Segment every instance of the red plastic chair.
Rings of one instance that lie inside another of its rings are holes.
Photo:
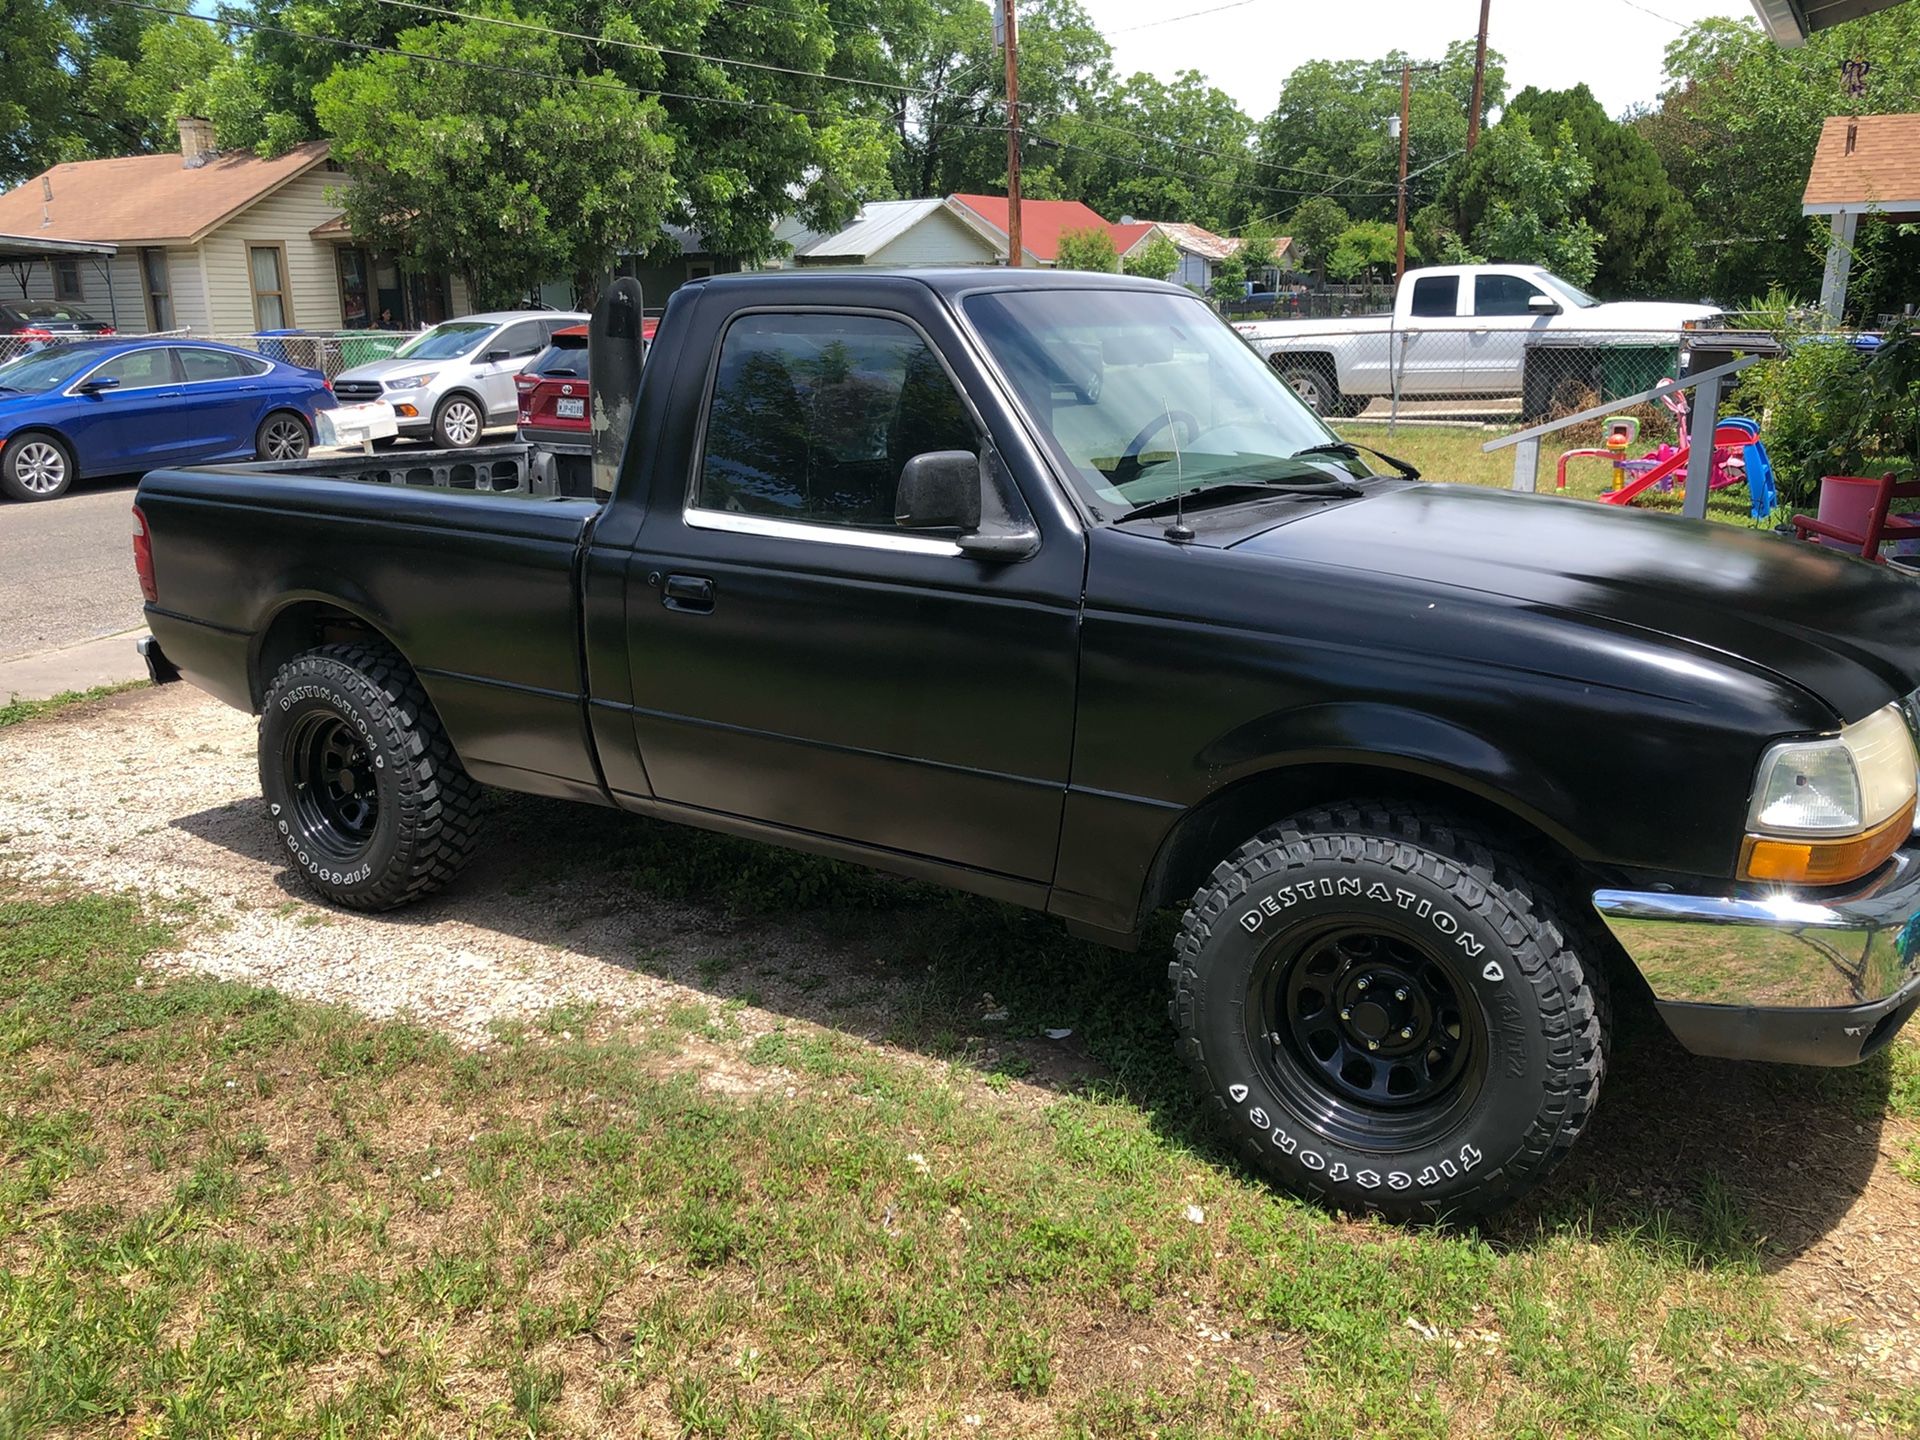
[[[1878,477],[1835,476],[1822,478],[1823,489],[1830,483],[1873,487],[1863,524],[1851,527],[1812,516],[1793,516],[1791,522],[1798,538],[1812,540],[1818,538],[1840,542],[1845,548],[1856,549],[1863,558],[1884,564],[1879,547],[1892,541],[1920,538],[1920,519],[1889,513],[1892,500],[1920,498],[1920,481],[1897,483],[1892,473]]]

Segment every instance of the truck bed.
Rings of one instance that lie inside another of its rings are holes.
[[[479,452],[465,452],[475,465],[473,490],[379,479],[367,470],[400,471],[420,456],[371,457],[366,466],[325,459],[289,466],[239,465],[153,472],[139,492],[165,607],[150,610],[154,631],[182,673],[231,704],[254,710],[276,667],[332,613],[343,611],[388,636],[411,659],[461,755],[477,779],[550,793],[598,795],[598,777],[587,741],[576,572],[581,543],[600,506],[594,499],[538,498],[526,490],[479,489],[488,462]],[[485,657],[467,652],[483,638]]]

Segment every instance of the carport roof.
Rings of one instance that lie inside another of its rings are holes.
[[[55,239],[41,236],[0,233],[0,262],[6,262],[37,259],[55,256],[76,255],[111,256],[117,252],[117,245],[103,242]]]
[[[1890,213],[1920,212],[1920,113],[1827,117],[1818,141],[1803,198],[1803,214],[1874,211]]]
[[[1763,27],[1776,43],[1789,48],[1803,44],[1809,34],[1890,8],[1903,0],[1751,0]]]

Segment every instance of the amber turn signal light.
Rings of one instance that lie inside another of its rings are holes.
[[[1842,838],[1783,838],[1749,834],[1744,838],[1737,877],[1742,880],[1819,886],[1840,884],[1866,876],[1893,855],[1912,831],[1916,803],[1910,800],[1902,809],[1872,829]]]

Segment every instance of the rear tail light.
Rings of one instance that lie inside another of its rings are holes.
[[[117,333],[113,326],[104,326],[99,333],[103,335],[114,335]]]
[[[539,384],[539,376],[529,373],[523,372],[514,377],[515,384],[518,390],[524,394],[533,390]]]
[[[137,503],[132,509],[134,522],[133,551],[135,567],[144,599],[150,603],[157,603],[158,599],[149,531],[146,518]]]
[[[34,341],[51,340],[55,337],[51,331],[34,328],[25,328],[17,332],[19,339]]]

